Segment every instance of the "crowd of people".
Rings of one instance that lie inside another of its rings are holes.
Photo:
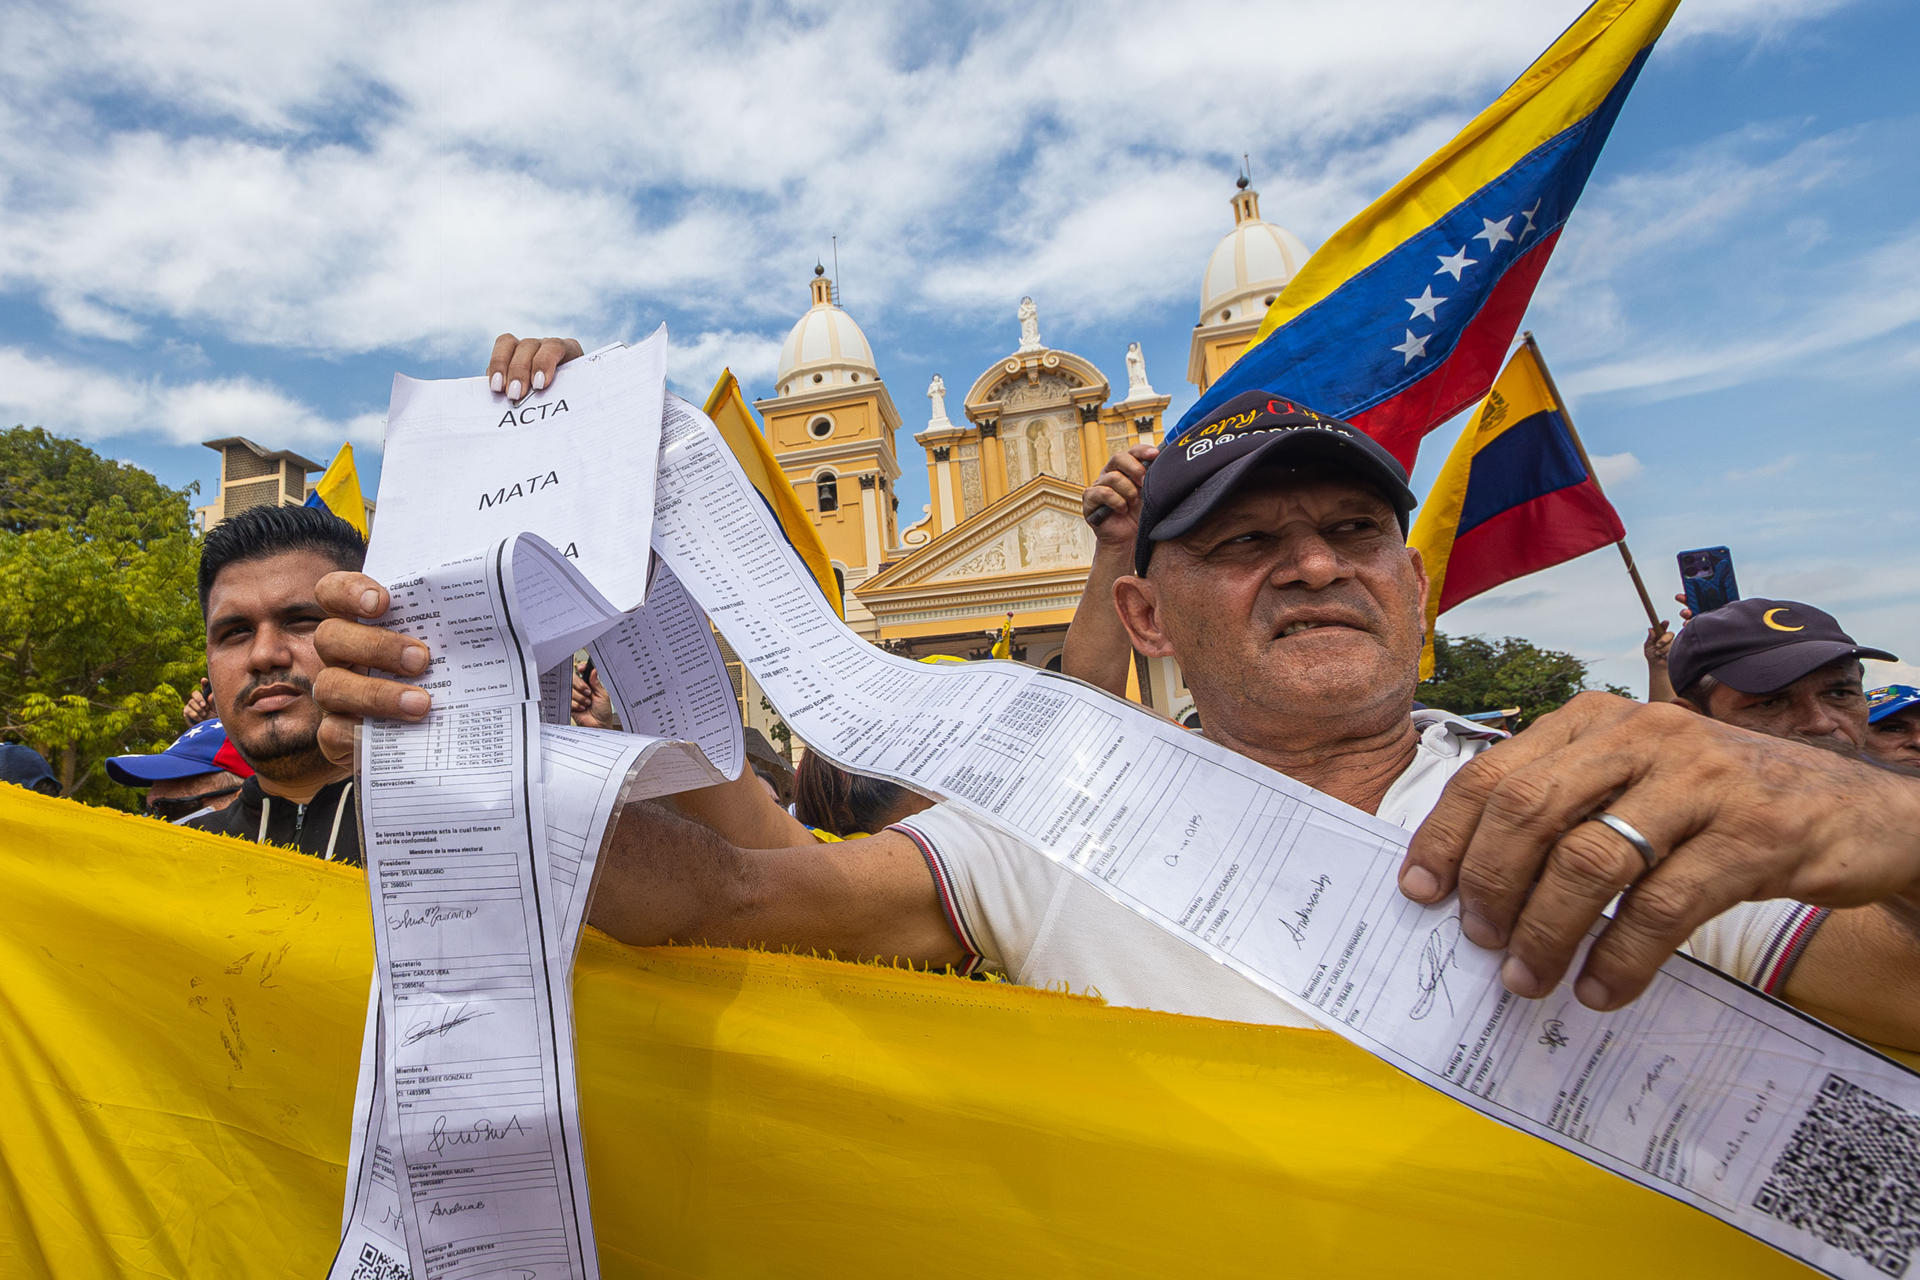
[[[1898,685],[1867,692],[1862,661],[1895,656],[1855,642],[1828,613],[1794,600],[1742,600],[1649,635],[1650,702],[1588,692],[1514,737],[1415,700],[1427,578],[1405,538],[1415,499],[1400,463],[1358,429],[1257,392],[1229,402],[1198,434],[1208,445],[1139,446],[1114,458],[1083,498],[1097,549],[1066,645],[1063,670],[1121,696],[1133,653],[1176,658],[1212,741],[1415,833],[1399,879],[1406,897],[1432,904],[1457,891],[1462,932],[1478,945],[1507,950],[1501,978],[1514,993],[1538,998],[1563,982],[1591,925],[1607,921],[1574,980],[1579,1000],[1602,1010],[1629,1002],[1676,948],[1865,1039],[1920,1050],[1920,690]],[[620,940],[798,948],[1000,974],[1018,983],[1102,994],[1110,1003],[1263,1023],[1304,1024],[1293,1008],[1100,893],[1077,875],[963,811],[805,753],[787,805],[751,770],[732,783],[627,807],[617,821],[589,920]],[[197,584],[207,626],[207,681],[183,710],[192,727],[162,753],[114,759],[115,780],[145,788],[151,815],[352,865],[361,861],[353,776],[353,732],[361,717],[422,718],[432,699],[413,684],[430,660],[420,640],[358,623],[386,613],[386,588],[364,575],[361,536],[322,508],[261,506],[227,520],[206,535]],[[487,372],[497,395],[553,384],[579,344],[502,336]],[[588,662],[575,673],[572,711],[579,725],[617,727],[605,690]],[[29,787],[50,773],[2,747],[0,772]]]

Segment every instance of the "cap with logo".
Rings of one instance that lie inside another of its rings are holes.
[[[1848,656],[1897,660],[1892,653],[1858,645],[1828,613],[1802,603],[1760,598],[1739,600],[1693,618],[1680,632],[1669,651],[1668,666],[1672,686],[1682,693],[1708,674],[1741,693],[1759,695],[1782,689],[1828,663]]]
[[[1869,723],[1874,724],[1916,706],[1920,706],[1920,688],[1897,684],[1869,691],[1867,695],[1869,704]]]
[[[1280,462],[1318,461],[1351,472],[1358,481],[1379,491],[1394,507],[1403,535],[1408,527],[1408,514],[1418,502],[1409,488],[1407,474],[1389,452],[1355,426],[1278,396],[1263,392],[1248,392],[1229,400],[1177,442],[1164,447],[1145,472],[1135,558],[1136,573],[1145,574],[1156,543],[1179,537],[1197,527],[1261,465]]]
[[[165,750],[157,753],[124,755],[109,758],[105,763],[107,773],[115,782],[132,787],[145,787],[157,781],[190,777],[224,770],[242,777],[250,776],[252,771],[229,742],[221,721],[214,717],[190,728]]]

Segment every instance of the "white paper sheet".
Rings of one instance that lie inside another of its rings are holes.
[[[1886,1177],[1911,1176],[1920,1165],[1920,1077],[1816,1022],[1687,958],[1671,959],[1639,1002],[1609,1015],[1586,1010],[1564,989],[1539,1002],[1516,998],[1499,986],[1499,956],[1463,941],[1453,905],[1423,908],[1400,895],[1395,880],[1409,834],[1074,680],[1012,663],[926,666],[890,655],[858,639],[832,614],[708,421],[692,406],[670,397],[663,430],[655,547],[718,625],[797,736],[841,764],[944,796],[1066,866],[1118,901],[1411,1075],[1480,1111],[1711,1214],[1835,1276],[1876,1277],[1900,1240],[1910,1252],[1916,1228],[1893,1212],[1881,1243],[1821,1225],[1820,1208],[1847,1170],[1828,1166],[1832,1141],[1851,1123],[1874,1123],[1891,1136]]]
[[[496,424],[482,420],[504,404],[475,383],[397,383],[381,497],[382,523],[368,567],[388,580],[393,603],[383,624],[427,641],[435,658],[421,680],[437,701],[425,724],[369,723],[360,743],[363,838],[375,915],[376,977],[363,1053],[342,1245],[329,1274],[542,1280],[597,1276],[573,1062],[571,968],[598,854],[619,795],[656,795],[724,779],[695,744],[561,726],[566,710],[573,651],[617,629],[616,677],[657,711],[648,722],[698,735],[737,771],[739,726],[718,725],[698,686],[726,680],[711,634],[676,584],[652,615],[643,605],[665,334],[574,379],[566,397],[536,398]],[[542,421],[580,415],[579,453],[562,456],[523,420],[530,412]],[[569,541],[564,555],[538,539],[507,536],[533,521]],[[587,562],[623,603],[615,606],[567,557]],[[470,489],[481,495],[470,511],[456,497]]]

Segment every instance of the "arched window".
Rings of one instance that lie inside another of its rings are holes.
[[[837,511],[838,506],[837,487],[837,478],[833,472],[824,470],[815,476],[817,509],[821,514]]]

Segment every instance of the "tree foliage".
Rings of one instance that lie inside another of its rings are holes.
[[[1520,707],[1520,725],[1527,725],[1566,702],[1588,686],[1589,664],[1571,654],[1541,648],[1519,637],[1506,637],[1496,642],[1480,636],[1453,637],[1436,633],[1434,677],[1420,684],[1414,697],[1428,705],[1464,714]],[[1607,684],[1606,691],[1632,697],[1627,689]]]
[[[104,776],[106,756],[162,749],[183,727],[179,715],[182,695],[205,667],[202,623],[195,586],[198,551],[187,490],[172,490],[136,467],[103,459],[79,442],[18,426],[0,435],[0,738],[28,743],[48,758],[66,796],[131,808],[138,796]]]

